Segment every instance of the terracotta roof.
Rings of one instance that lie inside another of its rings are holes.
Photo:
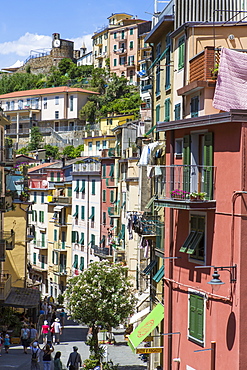
[[[41,89],[27,90],[21,91],[17,91],[5,94],[0,95],[0,99],[8,98],[21,97],[27,96],[44,95],[50,94],[65,93],[82,93],[95,94],[99,94],[96,92],[79,88],[74,88],[65,86],[61,86],[59,87],[47,88]]]
[[[36,171],[43,168],[48,167],[58,162],[53,162],[51,163],[43,163],[39,165],[29,168],[28,171],[29,173],[32,172]]]

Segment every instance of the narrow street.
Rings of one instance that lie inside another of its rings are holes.
[[[55,345],[54,356],[57,351],[62,351],[61,359],[63,364],[63,368],[66,369],[66,366],[69,355],[73,350],[73,346],[76,345],[83,361],[84,360],[89,357],[89,347],[85,344],[88,328],[84,326],[78,325],[68,320],[61,336],[60,345]],[[146,370],[147,368],[146,364],[141,361],[135,353],[134,355],[124,339],[123,330],[118,329],[114,331],[116,341],[116,345],[107,345],[107,359],[112,360],[114,364],[119,364],[119,370]],[[8,354],[5,354],[4,350],[2,350],[2,355],[0,358],[0,369],[2,370],[6,369],[29,370],[31,366],[31,359],[30,348],[28,351],[28,355],[24,354],[22,346],[18,345],[11,346]],[[42,346],[40,340],[40,346]]]

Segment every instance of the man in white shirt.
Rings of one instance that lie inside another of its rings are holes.
[[[62,328],[60,322],[60,321],[57,317],[51,326],[51,328],[54,328],[55,339],[53,335],[54,340],[53,338],[54,343],[59,344],[60,342],[60,336],[62,333]]]
[[[40,360],[41,350],[37,341],[35,341],[30,344],[31,354],[31,370],[40,370]]]

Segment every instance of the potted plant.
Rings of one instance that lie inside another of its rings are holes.
[[[23,201],[27,201],[29,198],[29,193],[26,191],[22,191],[20,195],[20,200]]]
[[[172,198],[175,199],[181,199],[183,200],[187,198],[188,191],[187,193],[186,191],[179,189],[175,189],[170,192]]]
[[[193,192],[191,193],[190,194],[190,200],[194,201],[195,200],[205,200],[205,198],[207,194],[206,192]]]

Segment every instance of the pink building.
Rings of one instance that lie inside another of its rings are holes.
[[[109,46],[110,50],[109,54],[110,60],[110,69],[112,73],[116,73],[117,76],[124,76],[129,80],[131,84],[137,84],[138,78],[136,73],[139,69],[139,65],[137,59],[140,54],[141,45],[140,44],[140,36],[150,31],[152,22],[138,19],[129,19],[127,20],[123,20],[120,26],[109,31]]]

